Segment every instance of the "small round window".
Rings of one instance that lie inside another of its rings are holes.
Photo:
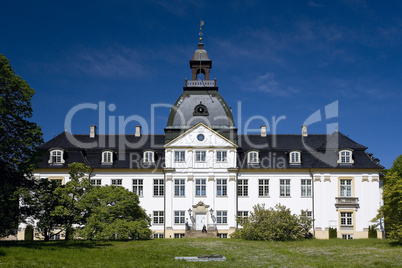
[[[198,133],[197,138],[199,141],[203,141],[205,137],[204,136],[203,134],[199,134]]]

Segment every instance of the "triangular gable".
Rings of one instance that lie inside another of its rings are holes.
[[[188,147],[186,148],[193,147],[208,148],[212,147],[237,148],[237,145],[209,127],[202,123],[199,123],[182,134],[165,145],[165,148],[182,147]],[[199,135],[203,135],[205,139],[201,140],[198,137]]]

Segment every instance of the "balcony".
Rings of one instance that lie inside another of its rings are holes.
[[[358,208],[359,206],[359,198],[357,197],[335,197],[336,201],[335,206],[337,208]]]
[[[186,86],[189,87],[216,87],[216,80],[186,80]]]

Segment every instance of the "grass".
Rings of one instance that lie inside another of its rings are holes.
[[[341,240],[337,239],[325,240],[310,240],[291,242],[262,242],[228,239],[155,239],[147,241],[131,241],[119,242],[105,241],[101,242],[81,241],[72,241],[68,242],[60,241],[44,242],[40,241],[28,242],[21,241],[17,242],[7,241],[0,242],[0,267],[152,267],[308,267],[312,266],[339,267],[393,267],[402,265],[402,245],[388,240],[367,239],[361,240]],[[174,261],[175,256],[197,256],[201,254],[221,254],[227,258],[226,262],[215,262],[200,263],[180,261]]]

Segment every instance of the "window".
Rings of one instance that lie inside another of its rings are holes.
[[[51,235],[50,240],[60,240],[60,233],[56,234]]]
[[[353,226],[353,213],[351,212],[343,212],[339,213],[341,214],[341,226]]]
[[[302,216],[304,216],[311,220],[313,219],[312,215],[312,211],[302,211]]]
[[[228,234],[224,233],[219,233],[217,234],[218,238],[228,238]]]
[[[185,211],[174,211],[174,223],[177,224],[184,224],[185,222]]]
[[[342,234],[342,239],[353,239],[353,234]]]
[[[288,179],[281,179],[280,182],[280,196],[283,197],[290,197],[290,180]]]
[[[238,182],[238,196],[248,196],[248,180],[244,179],[239,179]]]
[[[175,151],[174,154],[175,152],[175,156],[174,161],[177,162],[185,162],[185,151]]]
[[[110,151],[104,151],[106,152],[102,152],[102,162],[103,164],[107,163],[105,164],[109,163],[113,163],[113,153]]]
[[[217,179],[217,196],[227,196],[227,179]]]
[[[348,180],[341,179],[340,182],[340,196],[343,197],[351,197],[352,195],[352,180],[348,179]]]
[[[122,179],[112,179],[111,181],[111,185],[120,186],[122,186]]]
[[[174,191],[175,196],[185,196],[185,179],[175,179],[174,184],[175,182],[175,193]]]
[[[199,162],[205,162],[206,160],[206,151],[198,151],[194,152],[196,153],[196,160],[194,161]]]
[[[220,224],[227,224],[227,211],[219,211],[215,212],[217,213],[217,223]]]
[[[131,190],[139,196],[143,196],[143,179],[134,179],[132,180],[133,186],[133,190]]]
[[[63,151],[61,150],[52,150],[50,153],[50,158],[48,162],[54,164],[60,164],[65,163],[64,159],[63,158]]]
[[[338,163],[354,163],[354,161],[352,159],[352,151],[348,150],[343,150],[339,152],[339,156]]]
[[[162,233],[154,233],[153,236],[154,239],[163,239],[164,238],[164,234]]]
[[[248,217],[248,211],[238,211],[237,215],[238,219],[238,220],[243,221],[245,221]]]
[[[227,162],[227,151],[217,151],[216,154],[216,162]]]
[[[154,152],[152,151],[146,151],[145,153],[144,151],[143,158],[143,162],[146,163],[152,163],[156,162],[154,160]]]
[[[260,179],[259,182],[259,197],[269,197],[269,179]]]
[[[91,185],[94,186],[101,186],[101,179],[91,179],[90,182],[91,180]]]
[[[185,234],[183,233],[175,233],[174,236],[174,238],[184,238]]]
[[[206,196],[206,179],[196,179],[196,196]]]
[[[153,224],[164,224],[164,211],[153,211]]]
[[[292,163],[301,163],[300,154],[300,152],[293,151],[295,152],[291,152],[290,155],[289,162]]]
[[[164,196],[164,180],[162,179],[154,179],[154,196]]]
[[[312,195],[312,180],[308,179],[302,179],[301,182],[301,196],[304,197],[311,197]]]
[[[254,151],[250,152],[248,154],[248,163],[251,164],[255,164],[259,163],[259,159],[258,152]]]

